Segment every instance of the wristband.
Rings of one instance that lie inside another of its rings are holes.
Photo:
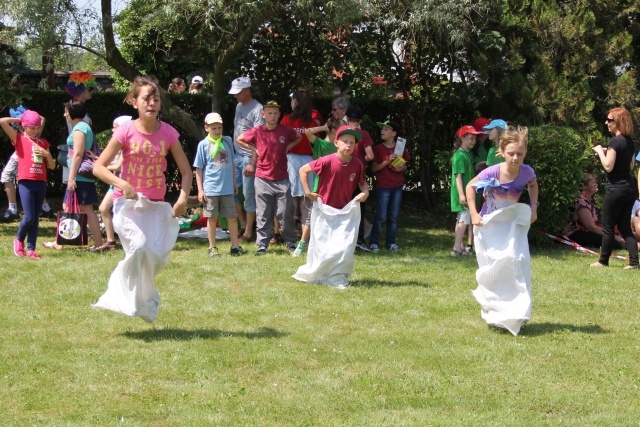
[[[531,202],[532,206],[534,204],[538,206],[540,205],[540,202],[538,201],[534,201],[536,202]]]

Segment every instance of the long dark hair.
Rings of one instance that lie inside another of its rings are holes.
[[[296,106],[291,114],[291,119],[297,119],[301,118],[307,123],[311,122],[312,118],[313,105],[313,101],[311,93],[308,88],[301,88],[293,92],[292,98],[296,100],[297,104]]]

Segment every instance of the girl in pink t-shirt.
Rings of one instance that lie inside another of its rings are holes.
[[[20,119],[8,117],[0,118],[0,125],[15,147],[15,151],[18,157],[18,188],[24,212],[24,216],[20,223],[17,235],[13,243],[14,255],[21,257],[25,256],[32,259],[40,259],[35,251],[39,225],[40,213],[45,196],[47,180],[45,164],[50,169],[55,169],[55,162],[49,150],[49,143],[39,136],[41,132],[44,119],[36,111],[26,110]],[[19,123],[23,129],[24,133],[18,133],[10,124]],[[27,239],[27,249],[25,254],[24,242]]]
[[[107,290],[93,306],[132,316],[138,316],[149,322],[154,320],[159,310],[160,296],[153,284],[154,277],[168,264],[168,256],[177,238],[179,226],[175,217],[185,214],[187,201],[192,183],[192,173],[190,164],[178,140],[179,134],[175,129],[157,118],[161,105],[160,88],[155,80],[141,76],[134,78],[133,87],[124,100],[138,110],[138,118],[119,126],[94,166],[94,175],[103,181],[114,186],[114,208],[113,225],[120,238],[125,254],[125,259],[121,261],[111,275]],[[165,171],[167,166],[166,157],[170,151],[182,175],[180,195],[173,207],[164,201],[166,189]],[[122,166],[120,176],[113,174],[107,167],[122,150]]]

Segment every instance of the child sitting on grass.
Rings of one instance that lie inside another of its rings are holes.
[[[212,257],[218,257],[219,253],[216,243],[216,221],[218,214],[227,219],[232,246],[230,250],[230,255],[237,256],[247,253],[238,244],[238,224],[236,214],[234,196],[238,191],[234,169],[232,143],[231,138],[222,135],[223,129],[222,117],[217,113],[209,113],[205,118],[204,128],[208,133],[207,137],[198,144],[194,165],[196,169],[196,180],[198,191],[198,200],[205,205],[203,211],[208,223],[207,230],[209,245],[208,254]]]

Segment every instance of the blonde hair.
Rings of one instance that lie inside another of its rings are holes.
[[[522,142],[526,149],[528,145],[528,128],[523,126],[508,126],[506,130],[501,134],[499,142],[499,151],[498,155],[504,157],[503,154],[506,148],[506,146],[512,143],[518,143]]]

